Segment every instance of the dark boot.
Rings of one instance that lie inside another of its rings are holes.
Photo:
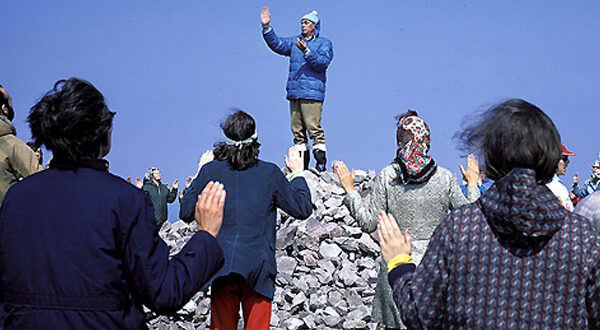
[[[313,152],[314,157],[316,161],[316,170],[320,172],[322,172],[326,171],[326,165],[327,161],[326,156],[326,152],[322,150],[316,149],[314,149]]]
[[[303,153],[304,169],[304,170],[308,170],[309,169],[310,157],[310,153],[309,151],[305,151],[303,152],[301,152],[301,154]]]

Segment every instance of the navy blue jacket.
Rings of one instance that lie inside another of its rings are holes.
[[[289,74],[286,87],[287,93],[287,99],[304,99],[324,101],[326,78],[326,71],[333,57],[333,47],[331,41],[323,37],[319,36],[320,30],[320,20],[315,27],[314,33],[315,37],[310,40],[306,41],[307,47],[310,51],[306,56],[295,44],[297,38],[303,38],[302,35],[284,38],[278,37],[271,26],[263,27],[263,36],[265,41],[271,50],[278,54],[290,57]]]
[[[171,313],[181,308],[223,264],[223,254],[215,238],[203,230],[195,233],[180,253],[169,260],[169,249],[159,236],[150,199],[139,189],[107,171],[108,162],[101,160],[83,162],[77,169],[52,168],[30,176],[10,188],[4,200],[0,214],[0,301],[4,306],[0,320],[7,329],[133,329],[146,328],[142,304],[159,313]]]
[[[186,192],[180,204],[180,218],[186,221],[193,221],[194,208],[198,195],[209,181],[220,181],[227,192],[222,227],[217,239],[224,252],[225,258],[224,266],[213,278],[217,278],[233,273],[241,274],[254,291],[270,299],[273,298],[277,271],[275,257],[276,211],[278,207],[295,218],[304,219],[312,214],[311,194],[304,178],[298,177],[289,182],[275,164],[259,160],[257,165],[242,171],[231,170],[226,161],[213,161],[203,166],[199,175]]]

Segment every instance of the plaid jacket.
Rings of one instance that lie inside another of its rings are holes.
[[[446,329],[497,329],[571,329],[600,328],[600,237],[586,218],[567,212],[546,186],[536,184],[534,170],[516,169],[497,182],[476,202],[454,210],[446,217],[433,234],[426,253],[418,268],[413,264],[405,264],[397,267],[387,276],[394,291],[394,299],[408,328],[421,329],[441,328]]]

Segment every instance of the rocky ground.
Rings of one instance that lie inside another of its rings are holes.
[[[376,324],[370,319],[371,308],[380,262],[380,256],[378,244],[371,235],[363,233],[342,203],[344,192],[333,173],[327,172],[320,174],[307,171],[305,176],[311,192],[314,212],[307,220],[297,220],[282,212],[278,213],[277,254],[278,274],[271,323],[272,329],[376,329]],[[210,293],[199,293],[175,315],[156,317],[150,313],[150,327],[154,329],[208,329],[210,319]],[[179,221],[161,228],[160,234],[171,248],[171,253],[176,254],[194,232],[194,226]],[[376,172],[357,170],[356,175],[356,185],[362,197],[368,199]],[[239,328],[244,329],[241,320]]]

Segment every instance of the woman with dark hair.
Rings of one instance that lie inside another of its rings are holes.
[[[435,228],[449,211],[469,202],[476,200],[480,195],[477,185],[478,179],[478,163],[471,154],[468,158],[466,177],[468,184],[465,197],[450,171],[437,165],[429,154],[430,144],[430,133],[428,125],[413,110],[397,117],[397,130],[396,135],[397,145],[396,158],[377,175],[369,204],[365,203],[354,187],[354,178],[343,162],[334,162],[334,170],[347,194],[343,202],[362,229],[369,234],[377,229],[377,216],[381,211],[393,214],[401,227],[409,229],[415,239],[415,261],[419,261]],[[386,279],[386,267],[381,264],[372,313],[375,320],[387,328],[403,328],[400,315],[394,303],[391,289]]]
[[[295,148],[291,147],[285,161],[286,165],[291,172],[288,181],[278,166],[258,159],[259,146],[255,122],[251,116],[242,111],[237,111],[228,117],[221,126],[225,140],[215,144],[214,155],[215,159],[202,167],[198,176],[186,191],[181,201],[180,218],[186,221],[192,221],[194,200],[197,193],[208,181],[217,180],[227,186],[227,200],[225,206],[222,229],[217,237],[225,255],[225,265],[211,280],[211,329],[237,329],[239,309],[241,303],[245,329],[269,329],[271,306],[275,288],[275,279],[277,273],[275,255],[276,211],[278,207],[295,218],[306,219],[312,212],[311,196],[307,184],[302,176],[303,162]]]
[[[496,182],[477,202],[453,210],[435,230],[424,257],[417,268],[411,261],[411,236],[408,232],[402,233],[392,215],[381,214],[379,234],[382,254],[390,270],[388,279],[394,290],[394,298],[406,325],[412,329],[495,328],[518,329],[600,329],[600,237],[588,219],[567,211],[545,185],[554,175],[562,152],[560,137],[551,119],[537,107],[521,99],[512,99],[492,107],[457,135],[465,150],[481,152],[485,159],[486,175]]]
[[[195,206],[199,231],[194,234],[179,254],[169,260],[169,247],[158,237],[151,200],[140,190],[108,171],[108,162],[102,158],[110,151],[112,123],[115,113],[109,110],[101,93],[87,81],[72,78],[58,82],[31,110],[28,119],[35,142],[52,151],[54,156],[48,169],[28,177],[11,187],[5,197],[0,214],[0,329],[146,329],[143,304],[159,314],[172,313],[182,307],[223,264],[223,254],[215,238],[220,228],[225,194],[221,184],[210,182]]]

